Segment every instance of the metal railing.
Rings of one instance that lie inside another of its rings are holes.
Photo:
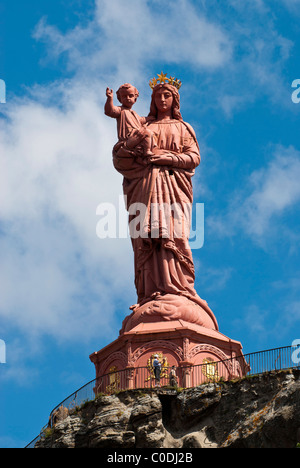
[[[212,361],[208,360],[203,364],[176,368],[177,382],[176,386],[186,388],[195,387],[210,382],[216,382],[220,380],[227,381],[234,378],[251,376],[261,374],[266,372],[275,371],[293,368],[300,368],[299,363],[293,360],[293,353],[296,347],[290,346],[286,346],[247,354],[222,361]],[[46,430],[55,426],[57,422],[74,413],[86,402],[91,401],[102,395],[109,395],[122,391],[132,389],[147,388],[151,389],[157,387],[158,383],[155,379],[154,374],[149,367],[138,367],[111,372],[89,382],[70,395],[51,411],[48,423],[37,437],[24,448],[34,448],[35,444],[44,436]],[[159,384],[160,387],[172,387],[169,376],[170,368],[163,368],[161,374]]]

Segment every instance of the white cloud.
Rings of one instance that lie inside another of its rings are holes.
[[[147,62],[159,59],[168,63],[191,64],[198,67],[220,66],[227,61],[231,53],[231,45],[226,34],[222,31],[221,27],[207,20],[203,14],[199,14],[190,1],[182,0],[177,2],[167,1],[163,2],[132,0],[125,2],[121,0],[110,1],[106,0],[97,0],[97,19],[101,28],[107,37],[112,30],[115,41],[110,42],[110,48],[109,53],[113,59],[121,56],[125,64],[143,60],[147,55]]]
[[[281,0],[282,4],[294,15],[299,15],[300,0]]]
[[[219,291],[225,288],[230,280],[232,276],[233,272],[233,268],[228,266],[215,268],[207,266],[202,265],[198,260],[195,260],[196,280],[202,288],[209,293]]]
[[[208,219],[208,224],[213,232],[226,236],[234,236],[242,231],[255,242],[263,246],[267,246],[269,241],[276,236],[278,242],[281,238],[276,230],[278,222],[280,226],[281,234],[287,233],[281,222],[283,217],[289,215],[289,210],[295,209],[300,201],[300,152],[292,147],[288,147],[276,146],[271,159],[267,166],[250,174],[248,180],[243,183],[244,188],[238,190],[234,193],[225,213],[220,216],[213,216]],[[292,241],[292,233],[290,238]]]
[[[267,319],[268,313],[260,308],[256,305],[252,304],[245,308],[243,320],[243,326],[246,326],[249,331],[253,333],[266,336],[266,334],[268,331]]]
[[[300,187],[299,183],[300,173],[300,153],[293,148],[277,147],[273,158],[266,168],[253,172],[250,178],[250,183],[252,187],[252,192],[245,200],[242,206],[242,223],[247,233],[252,236],[256,236],[260,237],[269,232],[272,224],[273,219],[284,215],[287,210],[300,202]]]
[[[96,0],[95,5],[95,13],[93,18],[83,26],[79,25],[63,34],[55,26],[47,24],[46,20],[42,18],[35,31],[36,40],[45,41],[47,53],[42,60],[64,58],[64,67],[83,79],[97,76],[107,79],[107,85],[115,88],[125,81],[132,82],[142,90],[142,95],[149,96],[148,79],[161,70],[153,69],[157,65],[170,69],[179,65],[184,70],[188,66],[194,86],[189,83],[183,88],[183,92],[192,90],[195,98],[201,99],[201,108],[205,102],[210,106],[214,105],[228,117],[248,104],[254,102],[257,97],[268,96],[269,101],[285,107],[291,106],[290,89],[284,76],[284,67],[291,54],[294,44],[277,30],[276,13],[262,0],[251,2],[238,2],[232,0],[227,9],[219,8],[218,2],[213,1],[200,3],[189,0],[179,0],[175,2],[168,0],[130,0],[126,2],[122,0]],[[203,96],[200,84],[205,83],[205,92]]]
[[[222,82],[219,86],[222,92],[216,94],[218,104],[220,105],[226,116],[230,117],[240,109],[244,109],[246,105],[253,104],[258,98],[267,97],[271,104],[286,108],[292,109],[290,101],[290,91],[285,74],[287,62],[292,55],[295,44],[289,37],[284,37],[281,31],[280,9],[263,0],[248,1],[230,0],[229,10],[231,14],[231,19],[226,15],[222,14],[223,8],[218,17],[230,29],[229,38],[233,45],[232,59],[227,65],[227,72],[222,75]]]
[[[75,68],[77,72],[83,71],[82,66],[90,73],[101,72],[106,67],[105,73],[114,72],[136,77],[137,72],[157,61],[182,65],[187,64],[197,67],[218,67],[225,64],[230,59],[232,45],[227,35],[220,26],[207,20],[204,15],[199,13],[190,1],[182,0],[175,2],[168,0],[162,2],[155,0],[130,0],[126,2],[119,0],[96,0],[95,18],[86,27],[79,26],[63,35],[57,28],[49,25],[42,19],[36,29],[35,37],[51,45],[48,52],[53,57],[68,53],[68,65]]]
[[[115,124],[105,118],[93,90],[88,91],[76,85],[68,89],[68,108],[63,110],[47,106],[32,100],[11,104],[7,111],[7,120],[1,120],[0,145],[0,211],[1,215],[0,232],[1,259],[0,282],[0,315],[8,327],[13,325],[21,328],[29,334],[46,333],[60,338],[91,337],[97,333],[112,333],[115,321],[115,296],[117,291],[129,301],[132,276],[133,262],[129,240],[101,241],[96,236],[96,208],[100,202],[118,203],[122,180],[112,166],[111,151],[115,137]],[[115,278],[114,272],[125,269],[129,272],[121,281]]]

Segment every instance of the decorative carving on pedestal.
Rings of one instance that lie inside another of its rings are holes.
[[[207,359],[203,359],[203,363],[202,372],[207,379],[210,380],[218,380],[220,376],[219,375],[217,364],[217,363],[210,358],[205,358]]]
[[[156,356],[157,356],[161,364],[161,372],[160,377],[161,379],[169,377],[168,376],[168,366],[169,368],[168,357],[164,356],[162,352],[154,352],[150,357],[147,362],[147,366],[149,373],[149,377],[145,378],[145,382],[147,382],[155,379],[154,368],[153,362]]]
[[[183,356],[183,352],[182,348],[175,344],[171,341],[158,340],[155,340],[148,342],[136,350],[133,354],[132,363],[135,363],[143,354],[149,350],[162,349],[168,350],[172,352],[177,356],[178,360],[182,360]]]
[[[218,360],[224,360],[228,359],[228,356],[221,350],[215,346],[207,344],[199,344],[195,346],[189,351],[189,356],[191,360],[195,355],[196,355],[201,352],[205,351],[210,352],[215,355]]]
[[[99,375],[104,375],[104,374],[109,372],[109,370],[108,370],[111,365],[111,363],[118,363],[118,370],[124,368],[126,368],[128,362],[127,361],[127,357],[125,353],[120,351],[117,351],[108,356],[105,360],[101,361],[101,363],[99,369]]]
[[[183,360],[185,361],[189,361],[190,357],[190,350],[189,352],[190,344],[189,339],[185,337],[184,339],[183,337]]]
[[[120,378],[118,373],[118,369],[116,366],[112,366],[109,370],[109,384],[106,388],[106,392],[108,393],[112,393],[117,390],[118,390],[120,382]]]

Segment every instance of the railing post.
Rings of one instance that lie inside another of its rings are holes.
[[[231,366],[232,374],[231,376],[228,370],[228,374],[229,373],[228,377],[230,380],[237,377],[238,376],[237,369],[236,353],[233,351],[232,350],[231,361]]]
[[[178,364],[180,364],[180,368],[182,369],[182,387],[184,388],[188,388],[192,387],[192,383],[191,370],[193,365],[191,362],[187,361],[182,361]]]
[[[134,387],[134,367],[126,367],[126,389],[133,389]]]

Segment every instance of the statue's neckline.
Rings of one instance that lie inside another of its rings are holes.
[[[179,120],[175,119],[166,119],[162,120],[158,120],[152,121],[150,123],[156,124],[157,123],[165,123],[163,124],[174,123],[179,122]]]

